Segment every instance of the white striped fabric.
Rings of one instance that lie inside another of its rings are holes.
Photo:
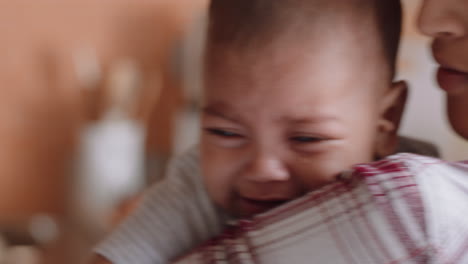
[[[225,219],[209,199],[200,177],[198,148],[193,148],[187,153],[179,157],[170,164],[167,178],[148,190],[141,206],[125,222],[102,243],[96,247],[95,252],[105,257],[115,264],[144,264],[167,263],[167,261],[191,249],[196,245],[219,233],[224,223]]]
[[[468,167],[461,164],[453,164],[430,158],[409,154],[399,154],[378,162],[354,167],[353,180],[349,183],[335,183],[313,192],[304,197],[249,220],[238,221],[235,225],[225,230],[221,236],[211,240],[185,257],[179,259],[173,263],[265,263],[269,264],[282,263],[331,263],[336,264],[355,263],[359,264],[392,263],[468,263],[468,222],[465,218],[468,214]]]

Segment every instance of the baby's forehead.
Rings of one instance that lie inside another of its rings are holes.
[[[347,121],[357,115],[363,115],[354,108],[372,110],[381,95],[381,91],[388,88],[385,76],[387,69],[380,63],[371,63],[358,56],[350,56],[346,59],[335,52],[318,52],[309,58],[299,48],[289,52],[284,52],[279,55],[270,55],[266,52],[251,53],[249,57],[244,59],[234,53],[229,54],[229,59],[221,60],[211,66],[205,77],[204,96],[206,103],[221,102],[232,104],[236,113],[246,113],[247,118],[252,118],[256,120],[264,120],[265,116],[276,115],[266,120],[272,120],[278,116],[287,116],[291,119],[302,119],[324,113],[333,113],[342,117]]]
[[[226,59],[232,60],[245,61],[249,65],[263,64],[278,67],[288,67],[282,63],[286,61],[291,62],[290,58],[299,61],[306,59],[309,60],[322,61],[326,57],[346,61],[351,60],[357,63],[365,60],[370,62],[377,61],[381,64],[389,64],[385,54],[385,49],[380,38],[377,27],[373,26],[365,26],[370,23],[362,23],[329,19],[306,27],[302,26],[292,27],[287,30],[279,30],[269,37],[265,36],[247,40],[241,37],[240,43],[232,42],[220,42],[208,39],[208,45],[205,53],[209,63],[211,58],[217,58],[217,64],[223,65]],[[259,35],[264,34],[259,32]]]
[[[324,36],[318,40],[310,39],[302,41],[294,41],[294,39],[283,39],[272,42],[266,45],[253,45],[246,47],[223,45],[213,47],[207,51],[206,77],[208,81],[216,78],[218,83],[222,81],[256,83],[264,79],[268,79],[274,82],[284,82],[286,87],[290,83],[296,83],[300,81],[311,81],[311,79],[323,80],[328,78],[331,82],[335,79],[350,80],[357,76],[364,83],[376,77],[386,79],[390,72],[390,67],[384,55],[378,45],[374,45],[371,41],[361,41],[350,33],[345,33],[338,36]]]
[[[350,94],[367,96],[375,94],[386,82],[387,69],[384,64],[378,61],[365,60],[355,52],[345,58],[335,51],[327,52],[322,51],[312,54],[304,54],[299,48],[289,52],[284,52],[280,54],[274,54],[260,51],[245,57],[231,53],[225,57],[221,56],[207,68],[205,79],[205,93],[207,97],[223,98],[227,95],[235,101],[263,103],[267,101],[275,101],[279,104],[286,100],[294,104],[320,104],[325,101],[335,102],[335,98],[343,97]]]

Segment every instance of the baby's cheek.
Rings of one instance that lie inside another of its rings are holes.
[[[211,144],[202,145],[202,152],[201,161],[203,165],[203,171],[205,180],[205,184],[212,199],[219,205],[226,207],[230,202],[235,191],[236,181],[239,181],[239,174],[242,170],[246,155],[242,149],[235,149],[218,147]]]
[[[319,158],[317,157],[306,162],[302,162],[295,167],[294,174],[296,178],[297,176],[299,182],[303,183],[306,187],[308,192],[319,188],[336,180],[337,178],[342,172],[351,168],[353,164],[349,164],[342,159],[338,157],[333,157],[328,155]]]
[[[203,173],[204,183],[208,193],[211,199],[218,205],[225,208],[227,207],[230,200],[230,195],[232,192],[232,173],[230,173],[230,168],[226,162],[219,156],[205,156],[203,159]]]

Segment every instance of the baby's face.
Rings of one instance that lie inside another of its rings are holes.
[[[343,171],[351,168],[354,164],[372,161],[374,157],[374,147],[379,116],[379,95],[385,85],[382,67],[385,63],[373,49],[359,48],[348,41],[332,41],[324,48],[311,52],[315,48],[301,44],[290,45],[285,48],[271,48],[249,53],[218,49],[208,60],[204,105],[202,117],[202,131],[201,147],[204,180],[211,198],[219,205],[237,217],[248,217],[272,208],[332,181]]]
[[[419,21],[419,25],[422,32],[434,39],[432,49],[435,60],[440,64],[437,74],[437,79],[440,86],[447,94],[447,102],[449,118],[454,129],[462,136],[468,139],[468,32],[468,1],[464,0],[424,0],[422,4]]]

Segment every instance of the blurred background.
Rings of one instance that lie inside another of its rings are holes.
[[[199,103],[201,82],[199,65],[205,22],[204,11],[208,0],[18,0],[12,1],[0,0],[0,81],[2,94],[0,98],[0,264],[65,263],[83,263],[91,247],[119,222],[137,204],[141,190],[162,178],[169,157],[182,151],[196,142],[198,137],[196,108]],[[430,56],[427,39],[419,34],[413,25],[419,1],[404,0],[406,14],[403,40],[400,58],[400,78],[408,80],[411,87],[410,99],[402,126],[402,134],[434,143],[446,160],[468,159],[468,145],[451,132],[445,117],[443,94],[438,90],[432,76],[435,66]]]

